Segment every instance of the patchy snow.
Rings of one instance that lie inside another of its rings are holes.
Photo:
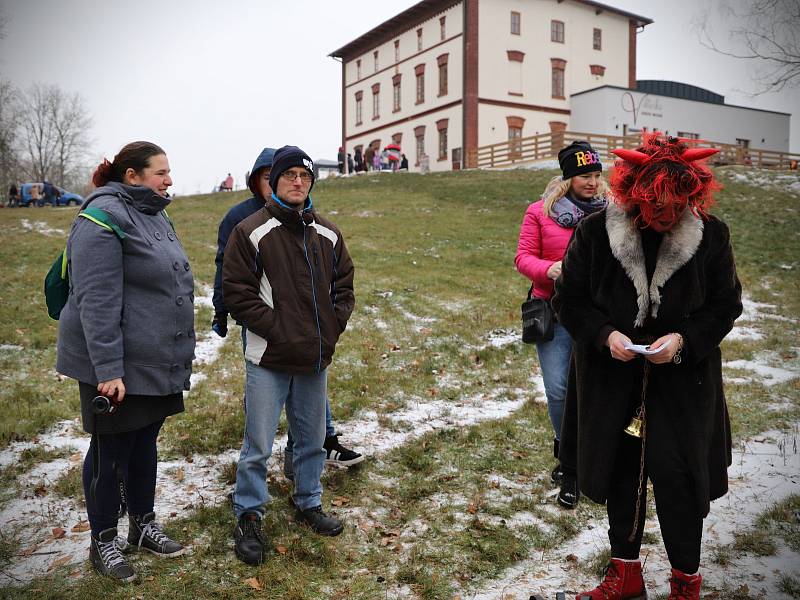
[[[31,222],[27,219],[23,218],[19,223],[26,229],[47,236],[66,236],[66,232],[64,230],[56,228],[51,228],[46,222],[38,221]]]
[[[521,332],[518,330],[501,328],[489,332],[487,343],[481,348],[485,348],[489,346],[499,348],[516,343],[521,342]]]
[[[731,544],[734,535],[747,527],[772,504],[800,490],[800,455],[797,449],[797,423],[793,433],[770,432],[757,436],[735,449],[733,465],[729,469],[730,488],[727,495],[712,503],[710,515],[705,519],[701,568],[706,590],[713,586],[720,589],[725,583],[734,590],[745,583],[753,594],[765,593],[768,598],[778,600],[790,598],[778,591],[776,573],[800,575],[800,554],[792,552],[784,546],[775,556],[761,557],[748,556],[735,559],[725,568],[710,561],[714,546]],[[598,579],[584,575],[576,569],[574,560],[567,559],[571,554],[582,562],[608,548],[607,526],[604,520],[592,522],[577,536],[558,548],[534,556],[511,567],[498,579],[488,581],[476,591],[461,594],[464,600],[526,600],[535,593],[551,599],[557,591],[573,589],[575,593],[596,587]],[[647,556],[644,577],[649,594],[667,594],[670,590],[667,582],[670,566],[660,540],[658,544],[643,546],[642,557]],[[646,522],[645,531],[659,534],[658,522],[655,515]]]
[[[734,181],[757,187],[764,188],[776,189],[796,194],[800,193],[800,177],[796,174],[788,174],[778,171],[750,168],[744,167],[732,172],[732,169],[727,171],[726,175]]]
[[[23,347],[18,345],[10,344],[0,344],[0,351],[18,352],[23,350]]]
[[[745,370],[754,372],[754,377],[766,385],[776,385],[800,377],[800,373],[788,369],[771,366],[765,363],[763,358],[756,360],[741,360],[727,361],[723,362],[723,367],[730,369]],[[735,381],[741,381],[740,378]]]

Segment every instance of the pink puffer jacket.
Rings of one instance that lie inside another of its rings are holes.
[[[547,271],[553,263],[562,260],[567,247],[574,232],[574,228],[561,227],[552,217],[542,214],[543,200],[530,205],[527,209],[521,226],[517,253],[515,259],[516,266],[519,272],[527,277],[533,282],[534,296],[548,300],[553,295],[554,281],[547,277]]]

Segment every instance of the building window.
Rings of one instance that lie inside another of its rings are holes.
[[[422,36],[422,32],[423,32],[422,28],[418,28],[420,29],[417,29],[417,49],[418,51],[422,51],[423,47]]]
[[[747,139],[736,138],[736,145],[746,149],[750,147],[750,141],[751,140]]]
[[[591,75],[600,77],[604,76],[605,68],[606,70],[605,66],[592,64],[594,65],[590,65],[590,71]]]
[[[438,71],[438,95],[439,97],[447,95],[448,91],[448,62],[449,54],[444,54],[437,57]]]
[[[379,108],[380,102],[380,84],[374,84],[372,87],[372,119],[374,120],[380,118],[380,112]]]
[[[507,50],[508,66],[509,77],[508,80],[508,94],[516,96],[522,96],[522,79],[523,75],[522,62],[523,64],[525,54],[521,51]]]
[[[510,29],[510,33],[514,35],[520,35],[521,29],[521,13],[514,11],[511,12]]]
[[[523,128],[525,119],[519,117],[509,116],[506,117],[508,129],[508,139],[509,143],[508,148],[508,158],[512,160],[519,159],[521,156],[521,141]]]
[[[377,72],[379,68],[379,61],[378,57],[379,55],[377,50],[373,52],[374,68],[374,72]]]
[[[424,143],[425,126],[419,126],[414,129],[415,140],[416,156],[416,164],[419,165],[422,159],[425,154]]]
[[[602,30],[598,28],[593,28],[593,50],[602,50]]]
[[[393,86],[393,112],[397,112],[401,110],[401,74],[397,74],[392,78]]]
[[[394,43],[394,58],[395,62],[399,62],[400,58],[399,41],[400,40],[395,40]]]
[[[436,122],[438,133],[438,160],[446,160],[448,153],[448,142],[447,140],[448,124],[449,119],[442,119]]]
[[[420,104],[425,101],[425,97],[424,64],[420,64],[415,67],[416,87],[416,104]]]
[[[551,61],[552,70],[551,83],[551,97],[559,99],[565,99],[565,73],[566,61],[562,59],[557,59],[553,58]]]
[[[363,103],[362,105],[363,91],[359,91],[355,93],[355,111],[356,125],[361,125],[363,121]]]
[[[677,136],[679,138],[697,140],[700,138],[699,133],[695,133],[678,131]]]
[[[551,41],[553,42],[564,43],[565,39],[564,28],[564,22],[556,20],[551,20]]]
[[[356,62],[356,66],[357,74],[356,80],[361,79],[361,61],[359,58]]]
[[[442,16],[439,21],[440,23],[440,38],[442,41],[445,40],[446,34],[446,17]]]

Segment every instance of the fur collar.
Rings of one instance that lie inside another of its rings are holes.
[[[648,284],[641,236],[627,213],[614,203],[609,203],[606,209],[606,227],[612,252],[614,256],[622,265],[627,275],[634,285],[637,295],[638,312],[634,323],[634,327],[643,327],[649,308],[651,317],[656,318],[661,301],[660,290],[671,276],[693,257],[702,239],[704,226],[703,221],[687,209],[680,220],[672,230],[665,233],[658,251],[656,265],[651,282]]]

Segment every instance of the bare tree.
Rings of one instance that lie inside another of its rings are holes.
[[[756,66],[755,82],[759,88],[755,94],[780,91],[786,87],[797,87],[800,83],[800,0],[720,0],[713,18],[710,11],[704,12],[696,22],[701,44],[719,53],[736,58],[752,61]],[[723,35],[714,31],[716,26],[725,29],[727,24],[731,24],[726,33],[730,39],[723,44],[718,41]]]
[[[55,85],[33,84],[22,98],[21,127],[24,148],[23,163],[27,168],[29,176],[34,180],[41,181],[48,179],[59,185],[72,184],[77,171],[82,167],[90,146],[89,131],[91,120],[82,98],[78,93],[69,95]]]
[[[19,114],[19,100],[17,92],[9,80],[0,77],[0,183],[4,192],[12,182],[16,182],[18,178],[18,157],[17,138],[20,121]]]

